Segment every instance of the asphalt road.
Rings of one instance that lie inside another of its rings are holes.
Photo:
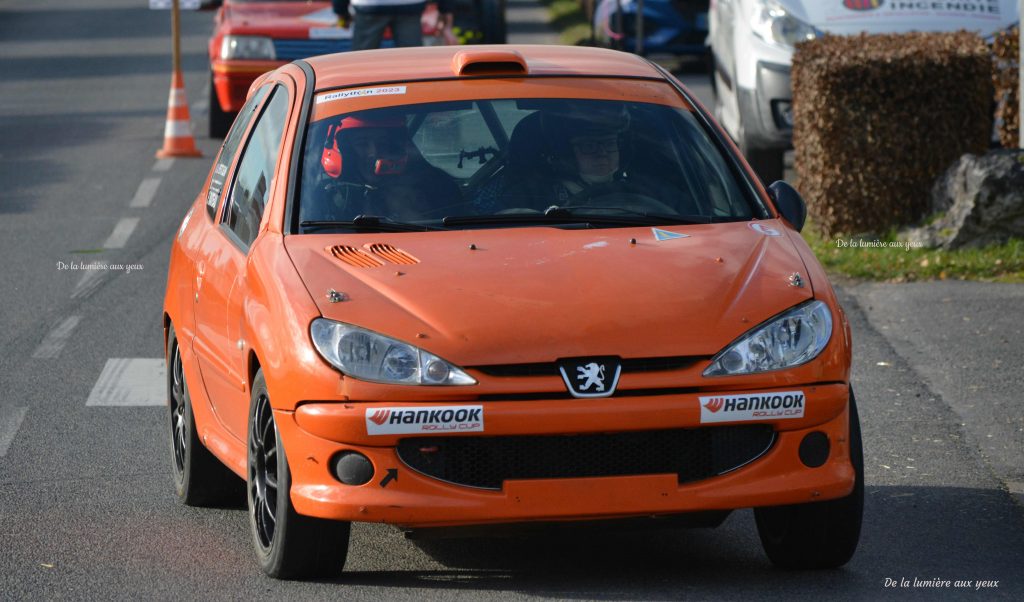
[[[717,530],[612,532],[600,528],[519,538],[411,542],[389,526],[355,525],[346,576],[336,581],[297,583],[265,579],[252,560],[244,505],[215,509],[183,508],[173,497],[160,385],[160,314],[171,238],[208,170],[218,143],[198,136],[205,159],[157,162],[152,154],[161,145],[170,69],[167,14],[148,11],[141,0],[0,0],[0,464],[0,598],[14,600],[62,599],[555,599],[810,598],[870,599],[919,595],[1021,599],[1024,595],[1024,510],[1007,491],[1023,481],[1021,287],[965,284],[850,285],[841,290],[855,339],[854,379],[864,428],[867,497],[860,551],[844,569],[824,572],[787,572],[773,569],[759,548],[751,511],[737,511]],[[184,68],[196,132],[203,131],[209,13],[184,14]],[[901,588],[901,579],[996,580],[996,588]],[[137,389],[122,396],[105,384],[138,370]]]

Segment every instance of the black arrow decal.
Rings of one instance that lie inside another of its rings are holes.
[[[397,481],[398,477],[398,468],[391,468],[387,470],[387,474],[380,482],[380,486],[385,489],[392,480]]]

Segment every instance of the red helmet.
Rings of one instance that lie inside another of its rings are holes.
[[[341,132],[362,129],[385,129],[400,130],[403,135],[407,134],[405,119],[399,116],[381,117],[352,115],[342,119],[337,126],[333,125],[329,126],[322,153],[321,162],[325,172],[332,178],[339,178],[342,172],[342,156],[339,150],[337,137]],[[405,157],[394,159],[376,159],[373,171],[378,175],[401,173],[405,163]]]

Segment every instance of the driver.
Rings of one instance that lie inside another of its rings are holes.
[[[664,186],[658,185],[650,178],[638,178],[626,168],[631,154],[630,115],[625,105],[613,103],[591,103],[584,106],[568,105],[557,110],[546,110],[541,116],[541,154],[543,170],[532,177],[517,179],[506,188],[502,196],[503,206],[507,208],[524,208],[543,211],[553,206],[590,205],[591,195],[611,197],[616,191],[640,193],[671,203],[674,195],[662,195]]]
[[[458,203],[461,197],[458,186],[450,176],[427,162],[412,142],[403,117],[369,117],[356,114],[344,118],[336,125],[330,125],[320,162],[328,181],[326,188],[330,195],[335,214],[331,219],[351,219],[359,215],[371,215],[402,221],[428,218],[442,209]]]

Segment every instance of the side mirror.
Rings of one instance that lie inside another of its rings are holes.
[[[768,188],[768,192],[775,203],[783,218],[790,222],[798,232],[802,230],[806,220],[807,211],[805,203],[801,196],[794,188],[784,181],[780,180],[771,184]]]

